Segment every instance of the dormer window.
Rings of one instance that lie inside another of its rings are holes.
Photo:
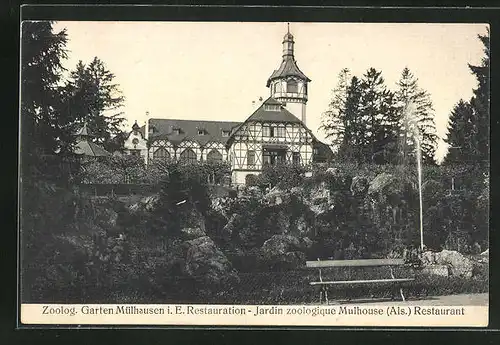
[[[276,112],[280,111],[280,105],[274,104],[264,104],[264,110],[267,111],[276,111]]]
[[[203,129],[198,129],[198,135],[205,135],[205,130]]]
[[[230,135],[230,131],[228,130],[222,130],[222,136],[225,137],[229,137]]]
[[[181,129],[179,128],[173,128],[173,134],[176,135],[180,135],[181,131]]]

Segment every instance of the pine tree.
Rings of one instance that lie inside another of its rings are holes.
[[[490,50],[489,43],[489,38],[490,34],[488,28],[487,35],[478,35],[478,37],[484,46],[484,51],[485,55],[482,60],[480,65],[476,66],[469,64],[469,68],[475,76],[478,82],[477,88],[473,90],[473,96],[470,102],[473,110],[475,127],[473,139],[475,160],[481,164],[489,161],[489,120],[490,116],[489,111],[490,94],[489,89]]]
[[[435,155],[437,140],[436,129],[434,119],[434,111],[431,99],[429,93],[418,86],[418,79],[405,67],[402,72],[401,77],[397,84],[398,87],[395,93],[395,97],[397,104],[399,123],[399,150],[402,165],[408,164],[408,155],[414,155],[414,151],[415,145],[414,140],[409,130],[410,125],[407,121],[412,121],[417,128],[420,136],[423,162],[429,164],[435,164],[434,154]],[[411,104],[413,104],[414,113],[412,115],[413,119],[408,119],[405,113],[406,108]]]
[[[52,154],[62,148],[61,140],[69,138],[64,129],[70,119],[60,114],[62,90],[57,86],[64,71],[62,60],[66,58],[67,54],[65,49],[67,38],[65,29],[54,34],[51,22],[30,22],[26,21],[22,23],[21,76],[21,95],[22,151],[24,158],[36,159],[39,153]]]
[[[449,118],[449,133],[446,142],[449,146],[448,151],[443,163],[446,164],[453,164],[473,161],[475,156],[473,144],[474,128],[474,114],[471,104],[461,99],[454,107]]]
[[[364,140],[364,135],[365,131],[363,127],[363,123],[361,122],[360,109],[360,102],[362,94],[360,81],[355,75],[351,80],[348,89],[344,110],[343,122],[344,124],[344,134],[338,152],[339,158],[349,161],[361,162],[363,160],[362,147]]]
[[[396,145],[396,131],[398,119],[394,99],[394,95],[386,86],[381,72],[371,68],[363,75],[361,83],[361,98],[360,107],[361,123],[364,127],[365,132],[364,141],[361,145],[363,152],[363,161],[374,163],[383,164],[395,161]]]
[[[348,91],[350,79],[350,73],[349,69],[345,68],[340,71],[338,78],[338,83],[332,92],[333,95],[327,111],[322,114],[322,124],[320,128],[325,132],[326,138],[330,139],[334,150],[337,150],[343,141],[346,129],[345,116],[347,97],[348,99]]]
[[[478,36],[484,46],[484,56],[480,65],[476,66],[469,64],[469,68],[476,78],[478,82],[478,86],[473,91],[473,96],[468,104],[462,100],[455,106],[450,117],[449,132],[446,142],[451,146],[444,161],[445,164],[456,163],[473,163],[483,165],[489,163],[489,104],[490,100],[489,87],[489,74],[490,60],[489,37],[489,30],[486,35],[480,35]]]
[[[120,126],[125,119],[123,117],[123,112],[119,111],[123,104],[124,98],[121,94],[117,84],[113,83],[115,75],[105,68],[105,64],[99,59],[96,56],[93,61],[87,66],[80,60],[75,70],[71,72],[70,79],[66,86],[67,93],[71,95],[68,101],[70,113],[81,122],[85,121],[92,132],[96,137],[97,141],[105,145],[110,144],[111,138],[121,133]]]

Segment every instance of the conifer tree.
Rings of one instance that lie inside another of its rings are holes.
[[[345,68],[339,72],[337,85],[332,92],[333,95],[327,111],[322,114],[322,124],[320,128],[325,132],[326,138],[330,139],[334,150],[338,150],[342,142],[343,142],[346,129],[346,120],[345,118],[346,104],[348,97],[348,92],[350,80],[350,73],[349,69]]]
[[[468,162],[474,160],[474,149],[473,145],[474,127],[474,114],[471,104],[461,99],[454,107],[449,118],[449,133],[446,142],[449,145],[448,152],[443,163],[446,164],[452,164]]]
[[[344,134],[338,151],[338,155],[342,160],[360,162],[363,160],[363,153],[362,146],[364,143],[364,136],[365,132],[360,114],[360,110],[361,90],[360,81],[355,75],[351,80],[348,89],[346,102],[345,103],[343,120],[344,126]]]
[[[61,101],[62,91],[58,85],[64,71],[62,63],[67,56],[66,48],[67,35],[65,30],[55,33],[51,22],[32,22],[26,21],[22,23],[21,45],[21,123],[22,152],[24,158],[36,159],[40,152],[51,154],[65,147],[63,141],[68,139],[68,133],[66,133],[66,125],[70,119],[61,114]]]
[[[365,132],[364,141],[361,145],[363,152],[363,160],[371,163],[382,164],[394,162],[396,154],[396,130],[398,121],[394,98],[394,93],[387,89],[382,72],[370,67],[363,76],[361,83],[361,96],[360,109],[361,123],[364,127]]]
[[[484,46],[484,56],[479,66],[469,65],[470,70],[475,76],[478,83],[477,87],[473,91],[473,96],[469,102],[460,101],[453,110],[449,122],[449,133],[446,141],[450,146],[444,161],[445,164],[458,163],[466,163],[479,164],[483,166],[489,162],[489,104],[490,100],[489,87],[489,74],[490,60],[489,37],[489,29],[486,35],[480,35],[478,36]]]
[[[408,156],[414,156],[415,145],[413,136],[410,132],[410,125],[407,121],[412,121],[417,128],[420,136],[422,155],[422,159],[424,163],[431,164],[435,163],[434,155],[436,150],[437,140],[436,129],[434,119],[434,111],[431,99],[429,93],[418,86],[418,79],[413,75],[409,69],[405,67],[402,72],[400,80],[396,83],[398,87],[395,93],[395,97],[397,104],[399,123],[399,135],[398,149],[402,165],[408,164]],[[405,109],[412,103],[414,111],[413,110],[412,119],[408,119],[405,113]]]
[[[473,139],[475,161],[482,164],[489,160],[489,126],[490,116],[489,112],[490,96],[489,87],[490,65],[489,28],[486,35],[477,35],[484,47],[484,52],[485,56],[482,59],[481,64],[477,66],[469,64],[470,69],[477,79],[478,84],[477,88],[473,90],[473,96],[470,102],[471,103],[474,115],[474,123],[475,127]]]
[[[66,87],[67,93],[71,95],[67,102],[69,105],[69,111],[81,123],[85,121],[88,127],[96,137],[97,141],[105,145],[110,143],[111,138],[121,133],[120,126],[124,120],[123,114],[120,110],[123,104],[124,99],[118,86],[114,81],[115,75],[107,69],[105,65],[99,58],[95,57],[91,63],[86,65],[79,61],[74,71],[71,72],[70,79]]]

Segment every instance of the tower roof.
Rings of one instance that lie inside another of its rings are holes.
[[[75,136],[90,137],[94,136],[93,135],[89,129],[88,129],[86,121],[83,126],[75,133]]]
[[[294,58],[290,56],[286,56],[283,60],[279,68],[272,73],[267,82],[266,86],[269,87],[272,80],[280,78],[286,78],[284,77],[294,76],[306,81],[308,82],[312,81],[299,69]]]
[[[103,148],[96,144],[90,141],[86,140],[80,140],[80,141],[76,143],[74,153],[80,155],[96,157],[111,156],[111,153],[110,153]]]
[[[134,131],[138,131],[140,128],[136,120],[134,124],[132,127],[132,128]]]
[[[284,49],[283,58],[280,67],[272,73],[272,74],[268,79],[266,86],[269,87],[272,80],[282,78],[292,77],[296,77],[302,80],[309,82],[311,81],[298,67],[294,57],[294,51],[293,47],[294,43],[294,36],[290,33],[288,24],[288,30],[283,39],[283,45]]]

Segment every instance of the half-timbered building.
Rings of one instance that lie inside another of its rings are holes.
[[[149,144],[148,155],[150,161],[159,161],[171,159],[177,159],[190,162],[199,161],[228,161],[228,151],[226,148],[226,144],[234,128],[241,124],[237,122],[213,121],[199,121],[172,119],[149,119],[148,124],[148,140]]]
[[[294,55],[294,36],[288,31],[284,37],[282,60],[279,68],[272,73],[266,84],[270,91],[270,96],[243,122],[199,121],[172,119],[149,119],[146,128],[146,138],[148,142],[147,158],[149,162],[171,159],[178,159],[188,161],[228,161],[231,166],[231,178],[233,184],[244,184],[248,174],[259,174],[265,165],[282,163],[307,165],[327,160],[333,154],[328,146],[320,142],[306,126],[306,106],[308,98],[307,84],[311,81],[298,67]]]
[[[136,121],[132,127],[132,129],[124,139],[124,151],[123,149],[124,154],[137,156],[142,157],[147,165],[148,154],[147,149],[147,141],[145,137],[145,126],[140,127]]]

